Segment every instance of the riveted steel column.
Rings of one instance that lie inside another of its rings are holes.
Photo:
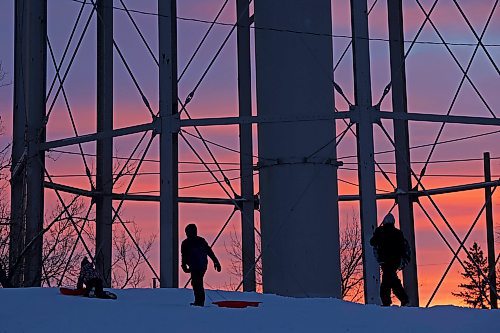
[[[399,215],[399,222],[401,230],[408,241],[412,250],[412,254],[410,262],[403,271],[404,286],[408,294],[411,306],[419,306],[418,281],[416,255],[414,221],[412,197],[407,193],[412,190],[410,166],[410,157],[408,124],[408,120],[394,120],[394,132],[396,169],[397,187],[402,193],[398,195],[397,200]],[[391,67],[392,100],[393,112],[402,113],[407,113],[407,99],[405,65],[404,54],[404,42],[402,0],[388,0],[387,4],[388,10],[390,63]]]
[[[357,134],[358,168],[360,207],[363,253],[364,281],[364,289],[365,303],[372,304],[379,304],[379,281],[380,277],[379,266],[375,258],[369,241],[377,225],[377,212],[375,178],[373,130],[372,117],[370,113],[373,109],[372,104],[370,64],[368,22],[367,5],[366,0],[351,0],[351,18],[353,42],[353,59],[355,103],[354,110],[358,112],[359,117],[356,129]]]
[[[96,197],[96,269],[103,278],[105,287],[111,287],[112,239],[112,215],[113,161],[112,157],[113,149],[113,137],[97,139],[96,182],[96,190],[102,194]],[[97,12],[98,16],[97,23],[97,132],[113,131],[113,7],[113,0],[97,0]]]
[[[242,246],[243,291],[256,291],[255,260],[254,204],[253,163],[252,124],[239,124],[240,142],[240,157],[241,195],[244,200],[241,206]],[[251,85],[250,33],[249,0],[237,0],[237,15],[238,19],[237,36],[238,76],[239,116],[252,116]]]
[[[22,267],[24,261],[19,263],[19,256],[23,249],[24,243],[26,208],[26,167],[27,147],[26,134],[27,109],[25,101],[26,92],[24,75],[25,73],[25,64],[28,58],[26,45],[28,41],[26,38],[27,34],[27,16],[28,9],[25,0],[15,1],[15,35],[14,58],[14,88],[13,133],[11,180],[11,213],[9,247],[9,270],[11,282],[14,286],[18,287],[22,285],[23,277]]]
[[[25,244],[35,240],[25,254],[23,287],[36,287],[41,285],[42,271],[42,253],[43,237],[39,237],[43,228],[44,212],[44,193],[43,189],[44,167],[44,153],[40,151],[40,144],[45,141],[45,103],[47,68],[47,1],[25,1],[20,5],[24,7],[21,16],[22,24],[26,26],[21,29],[21,50],[26,53],[21,56],[21,67],[23,72],[20,77],[22,81],[22,96],[16,96],[24,99],[25,114],[21,109],[16,110],[19,116],[26,117],[26,125],[25,147],[27,147],[25,179],[26,192],[26,204],[25,208],[26,216],[26,225]]]
[[[178,231],[178,175],[177,171],[178,159],[178,134],[173,131],[174,115],[178,114],[177,91],[177,47],[176,0],[158,0],[159,54],[159,100],[161,122],[160,145],[160,287],[164,288],[169,287],[178,288]]]
[[[496,278],[497,280],[496,271],[496,264],[495,241],[493,214],[493,200],[491,187],[485,187],[485,194],[486,208],[485,213],[487,237],[487,253],[488,261],[489,281],[493,281],[493,283],[490,282],[490,303],[492,309],[497,309],[498,305],[497,294],[494,289]],[[491,174],[490,153],[485,151],[484,156],[484,174],[485,182],[491,182]]]

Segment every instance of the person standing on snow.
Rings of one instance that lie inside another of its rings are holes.
[[[84,258],[81,263],[81,268],[77,284],[77,289],[83,289],[84,284],[86,286],[84,296],[89,297],[92,289],[95,288],[95,294],[94,292],[95,297],[102,298],[105,296],[103,289],[103,284],[102,280],[99,276],[94,267],[92,263],[88,261],[87,257]]]
[[[181,243],[181,267],[184,272],[191,274],[191,282],[193,289],[195,300],[191,305],[198,306],[204,306],[205,300],[205,293],[203,285],[203,279],[207,269],[208,263],[207,255],[214,262],[214,267],[217,272],[221,272],[221,266],[217,258],[205,239],[197,235],[197,228],[195,224],[190,224],[186,226],[185,231],[187,238]]]
[[[380,287],[380,296],[383,306],[390,306],[392,302],[391,299],[391,289],[395,295],[401,302],[401,306],[405,306],[409,304],[409,298],[402,285],[400,280],[397,275],[398,269],[402,269],[408,263],[410,258],[409,253],[409,246],[401,231],[395,227],[395,218],[390,212],[384,218],[381,226],[376,228],[373,236],[370,240],[370,244],[374,247],[376,257],[382,269],[382,279]]]

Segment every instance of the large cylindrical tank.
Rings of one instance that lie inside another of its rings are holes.
[[[314,121],[264,123],[258,125],[258,137],[260,176],[261,219],[264,292],[297,297],[341,297],[339,246],[337,169],[336,163],[335,124],[333,120]],[[292,120],[302,117],[320,117],[334,113],[332,25],[330,0],[255,0],[256,70],[258,116],[281,117]]]

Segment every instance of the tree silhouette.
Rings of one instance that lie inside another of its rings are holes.
[[[451,293],[455,296],[462,299],[466,304],[474,308],[480,308],[487,309],[489,304],[488,298],[489,296],[489,282],[486,278],[488,275],[488,264],[487,257],[485,257],[482,248],[475,242],[469,249],[470,255],[464,262],[465,269],[461,274],[466,281],[467,282],[459,284],[460,291],[456,293]]]

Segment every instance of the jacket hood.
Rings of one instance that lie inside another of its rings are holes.
[[[390,213],[388,213],[384,218],[382,223],[384,224],[382,225],[393,225],[395,224],[395,220],[394,216]]]

